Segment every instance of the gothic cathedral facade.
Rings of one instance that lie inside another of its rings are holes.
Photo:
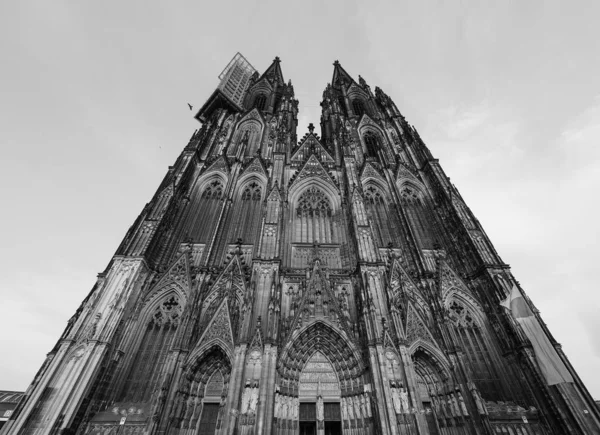
[[[335,61],[332,81],[323,92],[320,137],[312,126],[297,140],[298,104],[291,81],[285,82],[278,57],[263,74],[250,73],[245,87],[235,80],[216,90],[196,115],[201,124],[127,234],[109,264],[70,321],[3,431],[3,435],[72,435],[337,434],[434,435],[491,434],[600,434],[600,416],[587,390],[544,325],[544,330],[575,381],[549,386],[543,380],[530,343],[508,311],[500,306],[516,282],[477,220],[413,126],[409,125],[389,96],[376,86],[374,93],[362,78],[356,81]]]

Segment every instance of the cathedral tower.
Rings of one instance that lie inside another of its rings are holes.
[[[221,83],[196,115],[201,125],[169,170],[151,201],[146,205],[44,363],[1,435],[79,434],[83,435],[326,434],[591,434],[600,433],[600,415],[589,394],[481,226],[414,128],[408,124],[390,97],[377,87],[373,91],[359,75],[358,83],[335,61],[332,81],[324,88],[320,137],[311,123],[301,140],[297,138],[298,103],[292,83],[284,78],[278,57],[261,75],[239,53],[221,74]]]

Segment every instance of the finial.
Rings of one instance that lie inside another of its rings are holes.
[[[313,133],[315,127],[314,127],[313,123],[310,123],[308,127],[309,132],[312,133]]]
[[[276,56],[274,60],[274,62],[281,62],[279,56]]]
[[[339,66],[340,64],[338,60],[335,60],[333,64],[335,66]]]

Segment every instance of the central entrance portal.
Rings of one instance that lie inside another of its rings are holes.
[[[324,421],[320,424],[323,431],[319,430],[319,423],[317,419],[317,411],[315,402],[306,402],[300,403],[299,412],[299,435],[342,435],[341,415],[339,402],[324,403]]]
[[[341,393],[338,379],[330,360],[317,350],[305,365],[299,377],[299,435],[342,435],[342,424],[340,404]],[[321,404],[321,410],[317,409],[317,401]]]

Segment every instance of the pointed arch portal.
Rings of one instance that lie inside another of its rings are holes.
[[[365,390],[363,378],[364,367],[359,354],[348,340],[332,326],[322,321],[315,321],[299,333],[285,349],[278,364],[279,380],[279,392],[276,402],[278,428],[298,427],[299,433],[316,434],[318,429],[325,431],[321,433],[341,434],[344,421],[348,425],[353,424],[358,428],[359,415],[367,416],[368,399],[362,394],[356,394]]]

